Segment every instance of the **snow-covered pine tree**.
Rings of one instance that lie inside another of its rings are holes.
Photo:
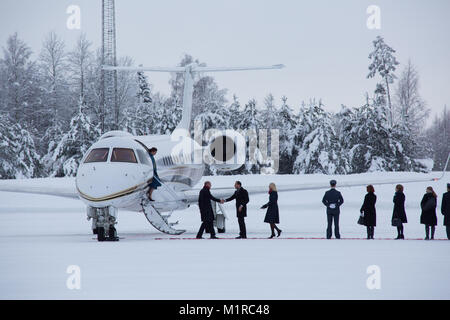
[[[248,154],[246,156],[246,165],[239,169],[236,173],[238,174],[259,173],[260,171],[260,163],[262,159],[261,153],[258,147],[258,139],[259,129],[262,127],[260,122],[260,118],[257,107],[257,103],[255,99],[251,99],[248,103],[245,104],[244,108],[240,114],[240,118],[235,120],[236,130],[242,130],[245,135]]]
[[[396,123],[396,130],[409,155],[419,158],[425,158],[431,156],[426,151],[426,139],[424,139],[424,128],[430,111],[425,102],[421,97],[419,91],[419,78],[418,73],[411,61],[408,61],[399,79],[394,98],[395,115],[398,120]]]
[[[42,107],[42,99],[41,78],[37,70],[36,63],[30,59],[32,54],[31,48],[14,33],[8,38],[6,46],[3,51],[3,58],[0,59],[0,69],[2,81],[0,81],[0,96],[2,100],[0,102],[0,111],[8,115],[13,122],[19,123],[26,129],[34,128],[39,131],[42,127],[41,122],[47,119],[41,115]]]
[[[298,119],[294,113],[292,109],[287,103],[287,97],[283,96],[282,99],[282,104],[277,114],[277,127],[279,130],[279,140],[280,150],[279,169],[278,173],[283,174],[291,174],[293,171],[293,165],[295,160],[297,156],[295,145],[293,137],[295,135],[294,132]]]
[[[40,176],[42,173],[42,167],[40,163],[40,157],[36,150],[34,142],[29,132],[20,125],[21,124],[11,122],[7,117],[0,114],[0,179],[31,178]]]
[[[311,100],[308,106],[302,105],[300,112],[300,118],[296,130],[297,135],[295,139],[297,143],[297,156],[293,167],[294,173],[305,173],[344,174],[348,172],[349,168],[345,154],[339,144],[332,122],[330,114],[324,111],[322,101]]]
[[[85,107],[80,97],[77,113],[72,118],[70,122],[70,128],[68,132],[64,134],[54,150],[51,159],[53,163],[51,176],[75,176],[80,160],[88,149],[99,137],[101,132],[99,127],[92,124],[90,118],[85,113],[84,109]]]
[[[149,104],[152,102],[151,93],[151,89],[146,75],[142,72],[138,72],[137,74],[138,90],[137,94],[138,102],[141,103],[145,104]]]
[[[430,144],[433,149],[428,152],[433,155],[434,165],[433,170],[443,170],[450,150],[450,113],[445,105],[441,114],[436,116],[431,126],[426,133],[426,139]],[[450,167],[446,170],[450,171]]]
[[[399,63],[396,59],[394,55],[396,51],[386,44],[381,36],[377,36],[377,37],[373,42],[374,50],[369,55],[369,57],[372,61],[369,67],[369,73],[366,78],[372,78],[378,73],[382,78],[385,82],[385,88],[387,91],[386,95],[387,97],[387,105],[389,109],[389,122],[390,126],[394,126],[394,112],[391,101],[391,97],[389,84],[392,84],[396,78],[395,73],[396,67]]]
[[[343,147],[348,150],[348,155],[351,168],[351,173],[356,173],[378,171],[402,171],[419,170],[418,164],[411,158],[407,146],[405,146],[400,138],[396,127],[392,128],[389,123],[389,111],[386,105],[386,90],[382,84],[377,84],[374,99],[367,99],[368,103],[353,111],[345,107],[339,114],[342,122],[341,126],[340,141]]]
[[[233,100],[228,109],[229,109],[229,117],[228,124],[230,129],[234,129],[237,130],[239,125],[240,120],[242,117],[242,112],[240,103],[238,97],[234,94],[232,100],[233,98]]]

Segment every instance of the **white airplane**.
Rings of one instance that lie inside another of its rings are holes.
[[[199,189],[194,188],[203,176],[204,167],[203,156],[206,149],[209,153],[215,167],[224,171],[237,169],[242,165],[232,161],[221,152],[215,153],[215,146],[221,146],[229,142],[234,143],[236,137],[230,137],[226,132],[212,137],[211,143],[204,148],[189,136],[194,78],[195,73],[226,71],[258,70],[267,69],[282,69],[283,65],[256,67],[243,67],[225,68],[203,67],[193,64],[183,67],[163,68],[159,67],[145,68],[103,66],[105,70],[170,72],[184,73],[185,79],[182,118],[176,130],[171,135],[158,135],[136,136],[124,131],[111,131],[102,135],[98,141],[91,146],[81,160],[76,177],[76,188],[48,186],[44,189],[35,185],[28,180],[0,180],[0,191],[20,192],[60,196],[81,199],[86,205],[88,219],[92,219],[92,230],[97,236],[98,241],[118,241],[116,229],[118,209],[144,213],[148,221],[158,230],[166,234],[178,235],[184,232],[173,227],[177,223],[170,223],[168,220],[174,210],[182,210],[197,202]],[[149,201],[147,194],[149,182],[154,179],[152,162],[148,150],[154,146],[159,150],[156,156],[157,170],[162,186],[153,192],[152,198],[156,201]],[[302,184],[286,185],[278,184],[278,191],[309,190],[326,188],[329,186],[321,184]],[[442,178],[445,170],[441,177],[433,179],[425,178],[409,179],[401,181],[395,180],[371,181],[372,184],[385,184],[427,181],[436,181]],[[220,204],[216,214],[216,224],[220,233],[225,231],[225,213]],[[212,193],[219,198],[229,197],[235,190],[231,188],[215,188]],[[258,187],[245,187],[250,194],[263,193],[267,192],[267,185]],[[339,187],[359,186],[366,185],[359,181],[354,182],[341,183]]]

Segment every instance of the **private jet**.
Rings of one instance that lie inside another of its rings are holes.
[[[203,146],[190,136],[193,87],[196,74],[209,72],[281,69],[283,65],[251,67],[235,67],[221,68],[200,66],[194,63],[183,67],[166,68],[162,67],[128,67],[104,66],[103,70],[110,70],[136,72],[164,72],[184,74],[184,84],[182,118],[175,131],[167,135],[157,135],[135,136],[125,131],[111,131],[103,134],[87,151],[81,160],[76,175],[74,189],[52,187],[44,188],[37,188],[25,180],[0,181],[0,191],[4,191],[43,194],[81,199],[86,205],[87,218],[92,221],[92,231],[97,237],[98,241],[119,241],[116,229],[118,218],[118,210],[143,212],[149,223],[160,232],[172,235],[179,235],[186,231],[174,228],[177,223],[168,221],[174,211],[186,209],[191,205],[197,203],[199,190],[196,186],[203,176],[205,165],[205,152],[208,156],[208,164],[222,171],[230,171],[238,169],[244,164],[240,161],[236,161],[238,151],[246,147],[238,144],[244,138],[233,136],[226,131],[214,135],[207,146]],[[323,183],[311,184],[278,185],[278,191],[310,190],[328,188]],[[215,216],[215,224],[219,232],[225,232],[225,211],[221,205],[214,202]],[[234,192],[234,188],[214,188],[212,193],[219,198],[228,197]],[[162,186],[153,192],[153,201],[149,201],[147,194],[151,179],[158,179]],[[152,147],[157,147],[156,164],[159,178],[153,175],[153,167],[149,152]],[[427,181],[431,179],[420,178],[401,181],[370,181],[374,184],[385,184]],[[250,194],[266,193],[266,186],[246,188]],[[364,185],[360,181],[340,183],[341,187],[359,186]],[[431,180],[437,181],[443,176]]]

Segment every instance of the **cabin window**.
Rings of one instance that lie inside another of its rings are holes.
[[[152,164],[149,162],[151,161],[149,156],[148,153],[142,150],[138,149],[137,152],[139,159],[142,165],[143,164],[151,166]]]
[[[123,148],[114,148],[112,153],[111,162],[120,162],[137,163],[137,160],[134,152],[133,149]]]
[[[109,148],[98,148],[91,150],[91,151],[84,162],[84,163],[101,162],[106,162],[108,157],[109,152]]]

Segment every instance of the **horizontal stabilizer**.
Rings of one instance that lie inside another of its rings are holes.
[[[260,70],[281,69],[285,67],[283,64],[276,64],[278,65],[264,66],[252,66],[232,67],[203,67],[199,66],[195,67],[194,71],[201,72],[216,72],[237,71],[241,71]]]
[[[134,67],[114,66],[110,66],[104,65],[102,70],[113,71],[115,70],[120,71],[139,72],[143,71],[164,72],[170,72],[181,73],[185,72],[185,67]]]

